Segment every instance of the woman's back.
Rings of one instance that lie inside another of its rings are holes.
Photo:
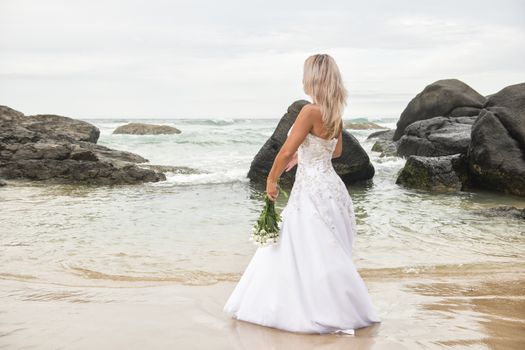
[[[289,331],[305,333],[320,333],[343,332],[352,334],[354,329],[364,327],[380,321],[373,306],[367,289],[352,260],[352,247],[356,229],[352,201],[344,183],[334,170],[331,160],[336,148],[340,151],[343,138],[333,138],[341,134],[341,120],[346,94],[337,66],[330,56],[324,54],[309,57],[305,62],[304,88],[306,93],[319,103],[305,105],[295,120],[296,129],[281,148],[275,159],[267,180],[267,195],[275,196],[277,180],[285,166],[297,151],[298,161],[294,184],[287,203],[281,214],[282,220],[277,244],[258,248],[223,309],[237,319]]]
[[[310,131],[313,135],[326,140],[329,140],[328,133],[326,129],[325,125],[323,121],[320,106],[319,106],[315,104],[309,104],[308,106],[311,110],[311,111],[310,115],[313,120],[313,126],[311,131]],[[340,127],[338,130],[340,131]],[[336,133],[339,134],[339,132]]]

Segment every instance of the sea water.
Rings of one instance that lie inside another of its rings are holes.
[[[190,173],[167,173],[167,181],[136,185],[106,186],[53,185],[26,181],[10,181],[8,186],[0,188],[0,278],[7,280],[29,281],[72,286],[110,286],[116,283],[153,284],[166,282],[193,285],[208,285],[223,281],[237,281],[257,247],[247,239],[263,205],[261,187],[252,185],[246,176],[252,159],[276,127],[279,119],[172,119],[160,120],[96,119],[87,120],[101,129],[98,144],[136,153],[148,159],[150,164],[189,167],[195,170]],[[463,271],[501,264],[523,266],[525,253],[525,226],[520,218],[486,217],[475,212],[480,209],[504,205],[524,207],[524,199],[487,191],[463,192],[456,194],[435,194],[405,188],[394,183],[406,160],[396,157],[381,157],[371,150],[374,140],[365,140],[373,130],[349,130],[361,143],[369,155],[377,173],[369,183],[347,186],[354,203],[358,231],[354,247],[354,260],[363,275],[368,277],[398,274],[422,274],[459,269]],[[112,135],[114,128],[132,121],[163,124],[178,127],[183,132],[173,135]],[[381,119],[373,121],[386,127],[395,127],[395,120]],[[286,205],[286,198],[280,195],[277,204],[279,211]]]

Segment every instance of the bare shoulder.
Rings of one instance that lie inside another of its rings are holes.
[[[304,104],[303,109],[304,109],[310,112],[314,112],[316,111],[320,112],[320,106],[317,105],[312,103],[309,103],[305,105]]]
[[[304,111],[303,114],[313,121],[316,121],[321,119],[322,117],[321,113],[320,108],[319,106],[312,103],[306,104],[308,105],[303,106],[301,111]]]

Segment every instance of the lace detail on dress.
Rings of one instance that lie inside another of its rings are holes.
[[[314,214],[322,220],[331,231],[335,231],[336,226],[333,220],[333,213],[334,209],[339,211],[341,215],[350,215],[352,226],[352,233],[355,233],[355,220],[352,200],[344,183],[334,169],[332,163],[332,155],[337,143],[337,139],[328,140],[309,133],[298,149],[298,161],[295,181],[290,194],[287,206],[291,210],[302,210],[300,205],[302,196],[308,196],[315,208]],[[336,209],[331,206],[335,199],[336,205]]]
[[[381,321],[376,312],[366,287],[353,262],[352,249],[355,230],[352,226],[354,217],[351,199],[346,187],[331,165],[331,158],[337,141],[320,139],[314,135],[308,135],[298,149],[298,165],[295,182],[283,212],[282,230],[278,245],[259,247],[256,251],[223,309],[236,319],[288,331],[314,334],[341,332],[348,333]]]

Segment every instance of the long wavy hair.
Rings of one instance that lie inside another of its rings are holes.
[[[307,58],[304,63],[303,78],[303,88],[305,93],[313,98],[313,103],[319,104],[324,126],[328,133],[330,139],[338,136],[339,130],[339,126],[342,125],[342,114],[347,103],[346,101],[348,93],[343,83],[339,69],[334,59],[329,54],[315,54]]]

